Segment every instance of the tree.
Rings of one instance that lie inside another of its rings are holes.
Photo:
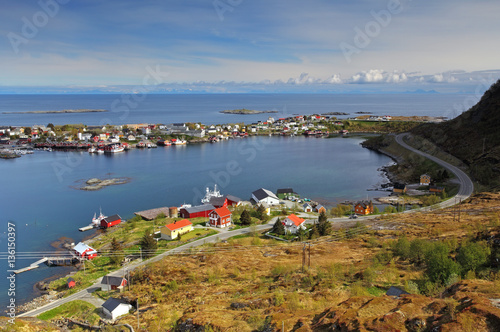
[[[241,213],[240,218],[240,223],[243,225],[250,225],[251,223],[251,217],[249,212],[246,209]]]
[[[297,232],[297,236],[299,241],[304,241],[306,238],[306,234],[307,236],[305,229],[301,227],[300,226]]]
[[[122,247],[121,243],[117,241],[116,237],[113,237],[111,244],[110,259],[113,264],[120,264],[123,258]]]
[[[331,223],[329,222],[325,213],[323,212],[321,212],[319,217],[318,218],[318,223],[317,225],[318,231],[321,236],[325,236],[330,234],[332,229]]]
[[[430,280],[431,281],[436,283],[445,284],[452,274],[459,274],[460,270],[460,265],[454,261],[449,257],[449,248],[446,244],[442,243],[435,243],[431,249],[427,251],[426,256],[426,264],[427,266],[426,273]]]
[[[149,232],[145,232],[145,233],[140,242],[140,244],[142,251],[142,255],[147,258],[153,256],[156,251],[157,245],[157,243],[153,236],[153,234]]]
[[[309,233],[309,239],[314,239],[318,238],[320,234],[319,233],[318,227],[315,223],[311,229]]]
[[[285,228],[283,224],[279,218],[278,217],[276,221],[274,224],[272,229],[272,233],[279,235],[285,235]]]
[[[31,135],[32,131],[31,132],[31,127],[25,127],[24,130],[24,134],[27,135]]]
[[[47,125],[47,128],[49,128],[53,131],[55,132],[55,128],[54,124],[50,123]]]
[[[265,222],[266,221],[267,221],[266,209],[262,204],[258,206],[256,213],[257,218]]]
[[[394,247],[394,251],[395,255],[400,257],[403,260],[410,258],[410,252],[411,244],[406,237],[402,236],[404,237],[399,238],[397,242],[395,243]]]
[[[461,265],[463,276],[469,271],[476,271],[480,267],[486,263],[489,255],[490,251],[488,247],[479,243],[470,242],[464,245],[459,248],[458,253],[456,257],[457,262]]]

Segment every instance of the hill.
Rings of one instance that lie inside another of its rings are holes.
[[[120,293],[97,292],[105,299],[110,296],[121,297],[134,304],[140,299],[139,331],[282,331],[377,331],[500,331],[500,275],[497,262],[500,255],[500,222],[499,218],[500,194],[477,194],[461,205],[461,214],[455,208],[421,213],[383,216],[369,225],[357,224],[349,229],[337,222],[332,235],[314,240],[303,267],[304,244],[295,242],[284,244],[256,235],[238,238],[206,246],[203,251],[195,251],[182,255],[173,255],[131,273],[131,287]],[[393,285],[412,293],[398,298],[384,294]],[[56,321],[64,317],[85,320],[87,313],[76,311],[65,316],[53,316]],[[120,324],[137,325],[137,315],[133,313],[120,319]]]
[[[454,119],[443,123],[435,124],[424,124],[411,130],[412,133],[429,140],[448,153],[456,157],[469,167],[470,173],[474,179],[489,190],[500,190],[500,79],[484,93],[484,94],[478,103],[470,109]]]

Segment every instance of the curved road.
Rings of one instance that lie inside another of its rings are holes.
[[[438,158],[418,150],[408,145],[403,141],[404,137],[409,136],[408,132],[396,136],[396,142],[405,148],[413,152],[423,156],[433,161],[447,169],[455,175],[460,182],[460,188],[454,199],[452,198],[433,206],[419,209],[417,211],[422,211],[439,208],[444,208],[452,206],[463,200],[467,199],[473,192],[474,187],[470,178],[460,169]],[[177,248],[167,251],[152,258],[139,262],[132,263],[118,270],[108,274],[114,276],[125,276],[127,270],[130,271],[147,264],[161,260],[168,255],[177,254],[190,249],[209,243],[227,239],[234,236],[251,232],[250,228],[238,229],[240,230],[229,231],[223,230],[218,234],[186,244]],[[87,298],[93,296],[91,293],[100,288],[100,281],[91,286],[67,297],[60,299],[54,301],[41,307],[19,315],[16,317],[35,317],[46,311],[53,309],[63,304],[74,300]],[[259,231],[271,228],[274,222],[274,218],[267,224],[257,226],[255,230]],[[350,220],[347,218],[335,218],[335,221],[346,220]],[[410,210],[404,212],[415,212],[416,210]],[[365,218],[368,219],[374,218],[370,216]]]
[[[396,142],[403,147],[409,150],[433,161],[443,167],[447,169],[451,172],[456,176],[460,183],[460,187],[458,192],[456,196],[445,201],[428,208],[444,208],[452,206],[463,200],[469,198],[473,192],[474,188],[472,180],[468,176],[467,174],[457,167],[450,164],[438,158],[423,152],[412,147],[405,143],[403,139],[411,134],[405,133],[396,136]],[[419,211],[425,210],[427,208],[424,208]]]

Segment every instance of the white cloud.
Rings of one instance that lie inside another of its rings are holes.
[[[407,82],[408,78],[407,74],[403,72],[399,73],[398,71],[394,71],[390,73],[386,71],[378,69],[372,69],[368,71],[363,71],[356,74],[351,77],[350,82],[353,83],[398,83]]]

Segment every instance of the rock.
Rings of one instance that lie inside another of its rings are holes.
[[[232,303],[231,303],[230,307],[233,309],[242,309],[248,307],[248,304],[243,303],[239,302],[234,302]]]
[[[88,180],[87,179],[86,184],[91,185],[103,182],[100,179],[96,178],[92,178]]]

